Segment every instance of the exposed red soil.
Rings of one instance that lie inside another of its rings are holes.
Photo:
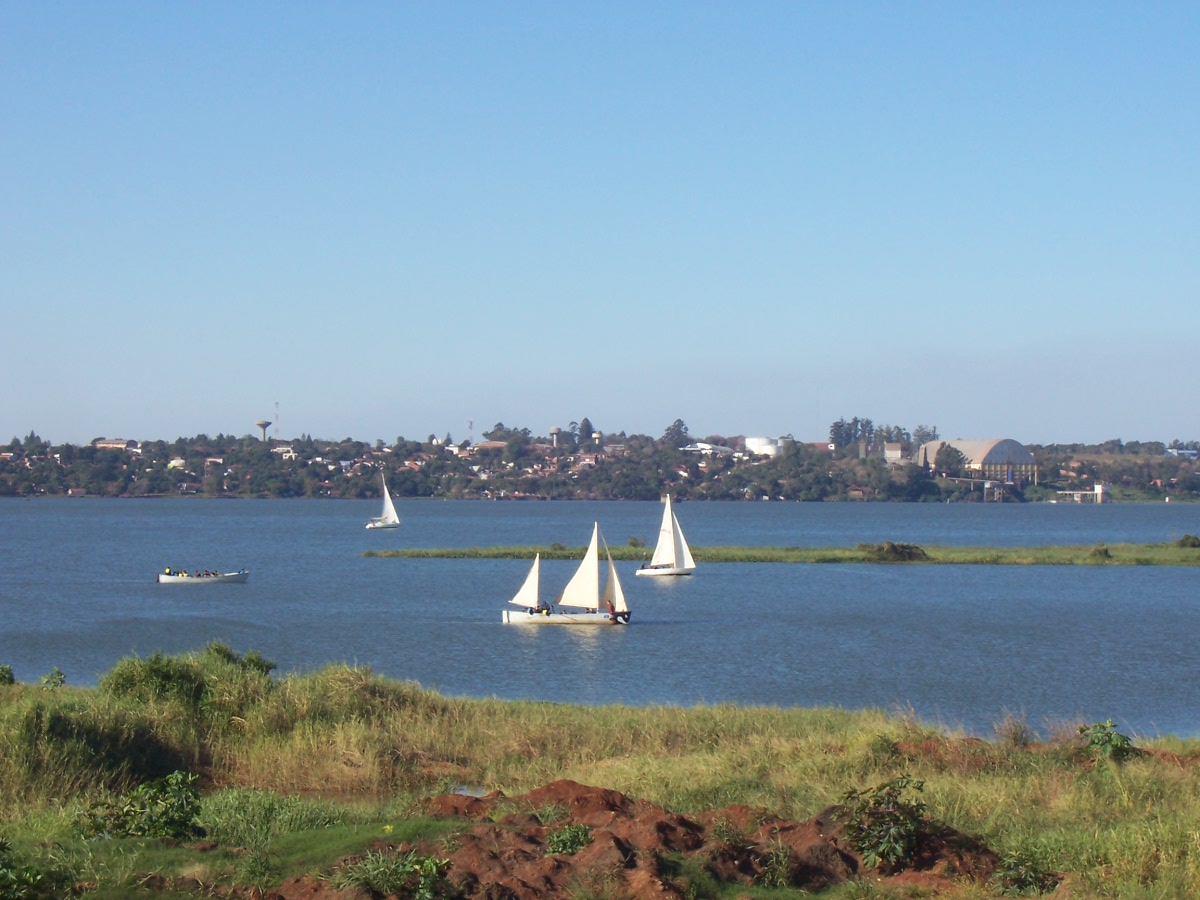
[[[905,870],[887,873],[865,868],[861,857],[848,846],[838,822],[842,809],[834,807],[804,822],[790,822],[741,804],[686,818],[612,790],[561,780],[516,797],[443,795],[427,799],[424,811],[431,816],[463,819],[468,826],[449,840],[423,845],[377,843],[370,850],[400,853],[412,851],[449,860],[445,875],[450,897],[466,900],[551,900],[589,891],[615,897],[683,899],[688,893],[688,866],[721,883],[751,885],[782,872],[791,887],[814,891],[860,876],[891,883],[917,886],[933,894],[959,881],[989,879],[998,860],[994,852],[950,828],[923,835],[916,860]],[[365,891],[336,889],[325,881],[307,876],[288,879],[274,889],[222,888],[176,879],[173,886],[236,900],[378,900]],[[549,836],[568,825],[587,825],[591,841],[573,855],[547,853]],[[147,886],[168,883],[152,875]]]
[[[841,810],[834,808],[805,822],[790,822],[747,806],[732,806],[687,818],[618,792],[561,780],[517,797],[444,795],[427,799],[425,811],[431,815],[465,819],[472,824],[450,842],[427,846],[396,845],[395,852],[417,851],[450,860],[445,876],[454,896],[468,900],[550,900],[588,889],[616,897],[684,898],[688,888],[684,859],[722,883],[759,884],[768,870],[785,871],[790,886],[813,891],[861,875],[936,889],[964,879],[987,879],[998,861],[994,852],[949,829],[924,836],[917,861],[905,871],[887,874],[865,869],[860,857],[847,846],[836,818]],[[362,900],[309,879],[292,879],[267,895],[272,900]],[[552,833],[578,823],[589,827],[592,841],[574,855],[547,855],[547,841]],[[554,819],[543,824],[538,814]]]

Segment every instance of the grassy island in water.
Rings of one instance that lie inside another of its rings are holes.
[[[1024,547],[996,547],[922,546],[900,543],[860,544],[852,548],[746,547],[691,547],[696,563],[833,563],[1007,565],[1155,565],[1188,566],[1200,565],[1200,538],[1186,535],[1177,541],[1169,543],[1072,545],[1055,545]],[[547,546],[506,546],[438,549],[404,548],[364,551],[367,557],[517,559],[530,559],[539,552],[543,559],[582,559],[585,547]],[[650,549],[638,546],[609,546],[614,560],[645,562],[650,560]]]

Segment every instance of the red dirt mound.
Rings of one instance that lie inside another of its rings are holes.
[[[689,879],[701,872],[718,881],[743,884],[770,883],[814,890],[850,879],[863,870],[862,859],[846,845],[838,821],[837,807],[803,823],[790,822],[746,806],[733,806],[688,818],[612,790],[561,780],[512,799],[493,794],[478,799],[447,795],[428,799],[426,809],[430,814],[466,818],[475,823],[448,845],[408,848],[450,860],[446,876],[455,896],[472,900],[546,900],[588,890],[613,896],[682,898],[688,894]],[[888,880],[917,882],[936,889],[956,878],[987,878],[998,860],[990,850],[949,829],[924,836],[919,857],[910,870],[888,876]],[[547,853],[550,836],[569,825],[587,825],[591,841],[574,855]]]

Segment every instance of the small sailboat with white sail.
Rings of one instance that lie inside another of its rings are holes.
[[[400,521],[387,485],[385,475],[381,471],[381,481],[383,496],[383,503],[381,515],[370,519],[366,524],[366,529],[387,529],[399,527]]]
[[[604,551],[607,562],[607,572],[602,589],[599,545],[603,542],[597,523],[582,562],[558,598],[551,604],[540,599],[540,553],[536,555],[531,568],[521,588],[509,602],[523,608],[519,611],[506,609],[501,613],[503,622],[509,624],[613,625],[629,623],[630,613],[611,555],[605,542]]]
[[[691,575],[695,570],[695,563],[676,516],[673,512],[669,493],[666,500],[657,543],[651,561],[638,569],[635,575],[642,576],[658,576]]]

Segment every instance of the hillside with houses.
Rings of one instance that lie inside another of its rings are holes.
[[[913,433],[856,419],[832,423],[829,441],[803,442],[792,438],[712,435],[697,440],[678,419],[659,437],[601,433],[586,421],[540,436],[499,423],[476,442],[430,436],[422,441],[399,438],[393,443],[319,440],[306,435],[290,441],[247,435],[197,436],[170,441],[97,438],[86,445],[53,445],[32,433],[0,450],[0,496],[322,498],[377,498],[381,471],[394,497],[508,500],[600,499],[654,500],[669,492],[679,500],[1006,502],[1041,501],[1163,501],[1200,499],[1196,442],[1108,442],[1098,445],[1026,445],[1012,439],[943,440],[934,428],[919,426]]]

